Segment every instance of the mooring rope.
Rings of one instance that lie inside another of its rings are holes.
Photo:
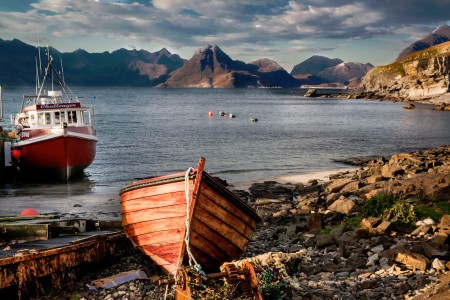
[[[186,208],[186,225],[185,244],[186,250],[188,254],[189,260],[189,265],[192,266],[194,262],[194,266],[200,270],[200,266],[195,259],[190,249],[190,202],[189,181],[189,176],[192,169],[193,168],[190,168],[186,171],[185,176],[185,186]]]

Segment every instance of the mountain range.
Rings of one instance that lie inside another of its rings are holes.
[[[264,58],[248,63],[232,59],[216,45],[208,45],[197,50],[191,59],[187,60],[176,54],[172,54],[165,48],[153,53],[143,50],[134,50],[120,49],[112,52],[90,53],[81,49],[71,52],[63,53],[53,48],[48,48],[58,67],[60,61],[64,67],[64,75],[71,85],[88,86],[132,86],[185,87],[218,87],[222,88],[241,87],[298,87],[305,84],[319,84],[333,82],[348,84],[351,78],[360,78],[364,76],[371,64],[345,63],[341,60],[315,56],[295,66],[290,74],[274,61]],[[26,85],[34,85],[36,76],[35,72],[36,64],[42,73],[38,57],[44,58],[46,49],[42,47],[38,48],[27,44],[19,40],[7,41],[0,39],[0,83],[13,86]]]
[[[112,52],[92,53],[79,49],[70,53],[62,53],[53,48],[49,48],[51,54],[54,59],[54,65],[59,66],[61,60],[64,68],[64,75],[72,85],[91,86],[110,86],[114,85],[131,86],[154,86],[166,80],[172,71],[182,66],[187,61],[164,49],[153,53],[143,50],[132,50],[120,49]],[[34,85],[36,76],[35,71],[37,65],[41,72],[45,72],[40,66],[38,57],[45,61],[45,48],[38,49],[19,40],[5,41],[0,38],[0,83],[7,85]]]
[[[396,62],[415,52],[420,51],[425,49],[445,42],[450,41],[450,26],[446,25],[440,25],[434,30],[423,38],[413,43],[406,48],[402,51],[401,51],[396,60]]]

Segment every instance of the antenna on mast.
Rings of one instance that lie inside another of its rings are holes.
[[[60,57],[61,70],[61,74],[64,87],[65,85],[64,72],[62,60],[62,57]]]

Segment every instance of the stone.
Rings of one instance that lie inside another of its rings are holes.
[[[355,233],[355,235],[358,239],[361,238],[365,238],[363,239],[370,237],[369,229],[365,228],[357,228],[354,233]]]
[[[411,235],[416,236],[420,235],[421,234],[426,234],[431,230],[431,226],[429,225],[422,225],[418,227],[411,233]]]
[[[417,270],[425,271],[429,264],[429,260],[423,255],[416,253],[400,252],[398,253],[397,253],[394,260],[397,262],[404,264],[407,268],[414,270],[419,269]]]
[[[340,193],[331,193],[327,195],[326,200],[326,204],[327,206],[331,205],[331,204],[342,196],[342,194]]]
[[[373,175],[371,176],[366,179],[369,184],[375,183],[383,181],[383,177],[380,175]]]
[[[450,215],[444,215],[441,219],[439,224],[439,228],[450,228]]]
[[[369,217],[367,218],[362,219],[360,223],[360,227],[364,229],[369,229],[377,227],[381,222],[381,218]]]
[[[432,242],[436,244],[443,245],[447,243],[448,238],[448,234],[439,232],[432,237]]]
[[[343,179],[338,179],[334,180],[327,184],[327,185],[325,188],[325,192],[328,193],[334,193],[339,192],[342,188],[354,180],[350,178],[341,178]]]
[[[418,226],[429,225],[435,225],[435,221],[433,219],[429,218],[422,220],[416,222],[417,227]]]
[[[441,272],[445,271],[446,267],[445,266],[442,262],[442,261],[437,258],[435,258],[432,263],[432,268],[433,268],[438,271],[442,271]]]
[[[296,237],[298,232],[299,232],[299,227],[295,224],[291,224],[287,226],[286,233],[287,236],[292,239],[292,238]]]
[[[364,194],[365,199],[370,199],[377,194],[383,192],[383,189],[381,188],[379,189],[374,189],[369,192]]]
[[[376,263],[379,259],[379,255],[376,253],[372,255],[373,256],[368,257],[368,260],[366,266],[372,266],[376,265]]]
[[[359,190],[362,185],[359,181],[354,180],[345,185],[340,191],[341,194],[353,193],[354,192],[358,190]]]
[[[389,228],[391,224],[392,223],[388,221],[384,221],[380,223],[376,228],[377,233],[380,234],[384,234]]]
[[[363,289],[373,289],[377,287],[378,285],[377,281],[373,280],[365,280],[360,283],[360,287]]]
[[[311,213],[308,218],[307,223],[308,221],[308,230],[310,231],[314,229],[322,229],[323,225],[322,224],[322,215],[319,213]]]
[[[328,208],[329,210],[339,212],[348,215],[355,211],[356,209],[356,205],[354,201],[350,199],[343,197],[341,197],[330,205]]]
[[[316,244],[316,247],[320,249],[323,248],[333,245],[334,245],[335,241],[332,235],[328,234],[322,234],[324,235],[320,235],[316,236],[315,240]]]
[[[346,229],[344,224],[342,224],[332,230],[330,234],[334,239],[336,241],[340,240],[339,239],[344,233]]]

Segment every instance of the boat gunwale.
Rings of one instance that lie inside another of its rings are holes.
[[[135,182],[132,183],[126,187],[122,188],[119,193],[121,197],[124,193],[139,189],[141,188],[150,187],[163,184],[172,183],[185,180],[185,175],[181,173],[178,173],[169,175],[162,176],[152,177]],[[191,171],[189,175],[189,179],[191,180],[196,178],[196,171]],[[130,201],[131,200],[126,200],[126,201]]]

